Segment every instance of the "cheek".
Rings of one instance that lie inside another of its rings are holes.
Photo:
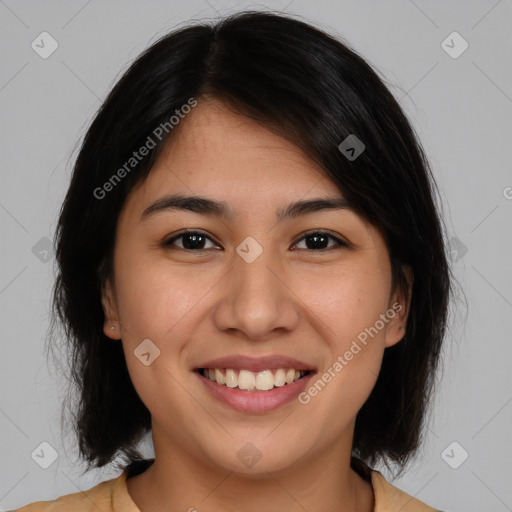
[[[337,273],[333,272],[321,281],[321,286],[313,286],[313,278],[303,290],[310,290],[304,302],[314,308],[317,328],[321,333],[327,348],[324,366],[306,390],[301,403],[310,404],[318,417],[331,418],[323,434],[335,437],[341,428],[356,415],[372,391],[379,373],[384,349],[384,338],[387,324],[381,320],[381,315],[387,312],[391,281],[387,267],[373,260],[362,265],[360,259],[357,264],[349,265]],[[333,410],[337,411],[333,417]]]
[[[118,309],[122,327],[131,338],[136,338],[140,340],[147,338],[163,341],[173,328],[177,330],[182,319],[191,311],[208,289],[209,283],[196,274],[192,276],[190,271],[175,268],[171,271],[168,266],[148,261],[140,262],[136,265],[120,265],[121,269],[116,276],[118,280]]]
[[[356,339],[358,335],[371,327],[387,309],[390,289],[390,280],[386,271],[375,264],[361,265],[346,265],[346,267],[338,272],[334,270],[324,274],[318,273],[313,276],[305,273],[301,279],[302,299],[307,308],[311,310],[321,322],[316,321],[325,339],[336,354],[344,353],[350,347],[351,341]],[[386,329],[380,329],[379,335],[383,335]]]
[[[169,395],[165,398],[184,408],[187,402],[179,388],[169,387],[169,382],[173,375],[181,375],[184,370],[180,365],[184,359],[183,355],[187,350],[188,344],[200,320],[198,316],[205,312],[198,306],[210,289],[214,287],[219,278],[211,273],[192,268],[170,266],[167,261],[157,262],[142,258],[120,258],[116,274],[116,285],[118,312],[121,325],[122,341],[128,368],[132,380],[143,401],[152,412],[158,408],[163,390]],[[157,355],[153,362],[146,367],[137,356],[147,351],[138,347],[149,347],[151,359],[153,353]],[[140,345],[145,340],[150,340],[145,345]],[[161,397],[155,404],[155,397]]]
[[[386,274],[378,270],[372,271],[354,267],[324,280],[321,289],[310,286],[307,297],[304,301],[308,308],[314,309],[314,314],[316,329],[321,334],[326,351],[323,366],[302,395],[299,400],[312,415],[323,422],[322,435],[326,439],[336,439],[340,432],[357,414],[367,399],[375,385],[380,370],[385,344],[386,323],[381,320],[381,316],[387,312],[390,282]]]
[[[190,398],[177,383],[183,369],[179,367],[182,355],[197,323],[194,308],[205,294],[208,286],[201,278],[192,276],[190,272],[170,271],[169,266],[139,259],[136,263],[120,257],[116,281],[118,311],[122,333],[122,341],[129,374],[138,395],[154,417],[163,419],[169,415],[169,407],[174,411],[183,411],[191,407]],[[151,363],[147,365],[139,357],[149,351]],[[144,339],[152,342],[142,345]],[[138,347],[145,347],[143,351]]]

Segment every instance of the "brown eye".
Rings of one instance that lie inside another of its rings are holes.
[[[179,249],[194,251],[199,250],[206,250],[210,248],[204,246],[207,240],[214,242],[210,238],[203,233],[198,231],[186,231],[174,236],[171,238],[163,242],[162,246],[165,247],[175,246],[175,242],[181,239],[181,246],[176,246]]]
[[[305,249],[317,252],[325,251],[330,250],[334,248],[341,247],[348,247],[348,244],[328,232],[322,231],[315,231],[307,234],[300,239],[299,242],[306,241],[306,245]],[[335,241],[336,243],[334,246],[328,247],[329,239]],[[297,243],[293,246],[295,247],[299,244]]]
[[[189,230],[175,235],[171,238],[164,241],[162,245],[165,249],[170,247],[184,250],[195,251],[201,251],[211,249],[217,246],[210,237],[199,231],[191,231]],[[296,248],[298,244],[304,240],[306,244],[306,248],[299,248],[315,252],[320,252],[342,247],[348,247],[348,244],[339,238],[325,231],[314,231],[308,233],[292,246]],[[204,247],[208,241],[212,242],[213,247]],[[336,244],[329,246],[329,240],[334,240]],[[175,243],[181,239],[181,246]]]

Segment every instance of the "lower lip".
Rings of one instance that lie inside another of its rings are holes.
[[[216,398],[239,412],[252,413],[260,413],[272,411],[294,400],[304,390],[308,383],[315,373],[311,372],[299,380],[290,384],[286,384],[280,387],[275,387],[268,391],[245,391],[220,385],[206,377],[202,376],[198,371],[194,371],[210,393]]]

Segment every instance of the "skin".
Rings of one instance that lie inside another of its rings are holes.
[[[372,486],[349,467],[355,418],[375,384],[385,348],[398,343],[403,336],[408,305],[403,294],[392,288],[390,258],[381,233],[351,210],[327,210],[276,223],[276,211],[294,201],[316,197],[343,197],[340,191],[296,146],[215,100],[200,98],[198,106],[181,122],[145,181],[129,193],[118,221],[114,257],[114,279],[106,284],[102,301],[105,314],[104,334],[122,341],[129,372],[137,392],[151,413],[155,463],[143,473],[127,480],[128,492],[141,511],[180,510],[266,512],[331,510],[369,512],[375,507]],[[295,400],[271,412],[255,414],[238,412],[211,397],[192,370],[211,358],[239,354],[256,356],[278,354],[293,357],[317,367],[320,376],[346,351],[360,332],[371,326],[397,301],[404,306],[307,406]],[[236,212],[232,221],[185,211],[165,211],[141,221],[143,209],[166,194],[177,193],[202,195],[225,202]],[[161,247],[162,242],[184,228],[201,230],[208,237],[195,253],[182,248],[190,239],[178,238],[171,247]],[[328,230],[351,245],[339,247],[335,239],[327,239],[323,253],[302,234],[311,229]],[[236,253],[236,247],[249,235],[263,247],[263,253],[250,265]],[[144,339],[150,339],[160,350],[160,356],[147,367],[132,353]],[[249,440],[261,453],[261,458],[251,469],[242,464],[236,454]]]

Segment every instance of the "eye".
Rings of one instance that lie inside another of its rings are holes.
[[[204,247],[205,241],[208,240],[212,241],[212,239],[207,236],[203,233],[198,231],[194,231],[186,230],[186,231],[172,237],[172,238],[166,240],[161,244],[165,248],[175,245],[174,242],[182,238],[182,247],[178,246],[179,249],[195,251],[193,250],[204,250],[209,249]]]
[[[299,242],[306,241],[306,245],[310,246],[305,248],[307,250],[311,250],[315,252],[319,252],[326,251],[341,247],[348,247],[348,244],[339,238],[333,235],[326,231],[313,231],[309,232],[299,240]],[[333,240],[337,243],[333,246],[327,247],[322,247],[327,243],[329,239]],[[293,246],[295,247],[299,244],[297,243]],[[310,241],[309,245],[307,241]]]
[[[305,249],[316,252],[327,251],[337,247],[348,247],[348,244],[339,238],[325,231],[310,231],[298,241],[311,241]],[[211,238],[199,231],[186,230],[186,231],[173,236],[172,238],[166,240],[161,244],[165,248],[175,245],[176,240],[182,240],[181,246],[176,246],[180,249],[194,251],[208,250],[209,248],[203,246],[207,240],[214,242]],[[330,239],[336,242],[335,246],[326,247],[322,247]],[[292,247],[298,247],[296,242]]]

